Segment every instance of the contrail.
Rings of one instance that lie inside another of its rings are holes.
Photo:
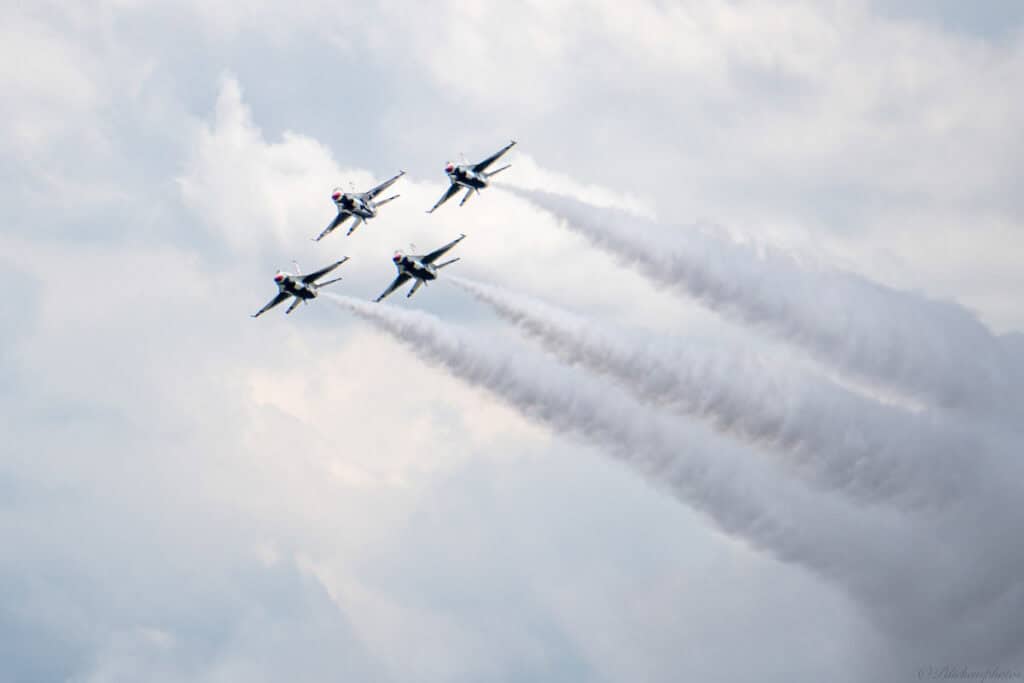
[[[453,331],[435,317],[328,293],[322,294],[401,341],[425,361],[439,365],[466,382],[487,389],[527,416],[556,430],[579,435],[628,464],[709,517],[717,527],[782,560],[799,564],[861,592],[874,592],[875,577],[845,575],[846,568],[858,566],[857,557],[875,552],[895,569],[899,562],[892,552],[872,547],[894,530],[890,520],[874,525],[859,515],[844,533],[835,530],[854,510],[817,495],[769,472],[761,461],[748,459],[726,446],[717,444],[713,451],[664,416],[610,393],[580,377],[570,383],[549,375],[545,368],[531,368],[515,361],[511,354],[502,354]],[[813,516],[803,515],[798,511],[817,510]],[[765,500],[766,491],[776,503]],[[889,574],[881,582],[893,580]]]
[[[883,405],[795,369],[779,371],[747,355],[714,353],[690,347],[672,354],[651,352],[607,335],[577,317],[533,299],[453,275],[447,280],[463,289],[565,361],[611,377],[644,402],[707,420],[720,432],[786,453],[788,463],[818,486],[839,491],[862,502],[894,501],[911,507],[947,504],[961,493],[972,478],[982,446],[965,435],[909,412]]]
[[[650,280],[688,294],[719,314],[769,331],[810,353],[815,359],[848,374],[946,408],[1001,418],[1006,425],[1017,427],[1024,422],[1024,368],[1010,359],[1004,345],[964,307],[883,286],[854,274],[806,265],[785,251],[740,244],[697,227],[679,228],[668,235],[660,226],[621,211],[594,207],[565,196],[505,187],[510,192],[563,219],[569,228],[643,272]]]

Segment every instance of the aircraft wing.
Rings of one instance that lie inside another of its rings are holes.
[[[462,234],[453,241],[423,256],[420,261],[427,264],[433,263],[433,262],[452,248],[463,239],[466,237]]]
[[[508,151],[508,150],[517,143],[513,139],[510,143],[494,154],[474,165],[473,171],[478,173],[483,171]]]
[[[401,177],[405,174],[404,170],[390,179],[382,183],[366,192],[365,195],[372,199],[381,192],[385,190],[397,181]]]
[[[282,291],[280,292],[256,313],[251,316],[251,317],[255,318],[278,305],[287,299],[291,294]]]
[[[342,224],[351,214],[340,210],[333,220],[313,241],[319,241],[324,237]]]
[[[460,187],[457,183],[452,182],[450,186],[437,202],[427,213],[431,213],[453,196],[459,191]]]
[[[404,272],[400,272],[390,286],[374,301],[379,302],[409,280],[411,276]]]
[[[313,282],[332,271],[349,259],[347,256],[332,264],[306,275],[302,276],[302,283],[307,284]]]

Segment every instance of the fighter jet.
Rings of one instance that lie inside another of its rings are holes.
[[[416,279],[415,283],[408,293],[407,298],[412,296],[420,286],[427,281],[436,279],[438,270],[459,260],[459,258],[455,258],[440,264],[433,265],[435,261],[452,248],[466,236],[462,233],[457,239],[425,255],[404,255],[400,251],[396,251],[392,259],[399,273],[391,285],[374,301],[379,302],[410,279]]]
[[[320,288],[336,282],[343,279],[339,277],[319,284],[315,281],[329,273],[348,260],[347,256],[338,261],[307,275],[302,275],[297,263],[295,263],[297,274],[278,271],[273,278],[279,289],[278,294],[256,313],[251,316],[255,318],[268,310],[278,305],[290,297],[295,299],[286,311],[288,315],[300,304],[318,296]]]
[[[466,164],[456,165],[449,161],[446,165],[445,171],[449,178],[451,185],[434,206],[426,213],[431,213],[465,187],[466,192],[460,203],[461,207],[472,194],[488,186],[490,178],[508,168],[510,163],[494,171],[489,172],[485,171],[489,166],[507,152],[517,142],[513,140],[499,151],[476,164]]]
[[[337,215],[333,220],[313,241],[318,241],[338,227],[351,216],[354,220],[346,235],[351,235],[361,223],[376,216],[378,207],[401,196],[397,194],[375,202],[375,197],[389,187],[405,174],[404,170],[397,175],[364,193],[347,193],[338,188],[334,188],[331,196],[338,209]]]

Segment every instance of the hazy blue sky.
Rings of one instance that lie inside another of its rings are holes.
[[[0,0],[0,198],[0,262],[13,285],[0,318],[0,680],[37,681],[720,681],[922,680],[944,666],[1024,672],[1020,475],[1024,308],[1024,127],[1024,12],[1018,2],[526,2],[522,3],[156,2],[105,0],[73,4]],[[369,301],[392,280],[392,249],[428,250],[466,233],[450,273],[488,284],[524,310],[585,327],[530,329],[559,354],[551,355],[466,291],[444,280],[387,305],[441,318],[394,318],[425,336],[414,348],[329,301],[249,319],[274,293],[273,272],[295,260],[309,270],[348,254],[336,292]],[[403,169],[399,198],[353,235],[310,241],[332,218],[331,187],[366,187]],[[424,214],[445,188],[445,160],[477,160],[515,138],[511,167],[477,198]],[[455,342],[471,362],[461,366],[443,354]],[[693,401],[661,401],[671,388]]]

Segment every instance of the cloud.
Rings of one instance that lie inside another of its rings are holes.
[[[581,4],[390,6],[149,4],[115,0],[74,7],[47,2],[17,8],[5,24],[0,189],[7,216],[0,248],[11,283],[0,350],[0,404],[6,416],[0,472],[5,595],[2,660],[17,678],[203,680],[357,677],[362,680],[547,679],[885,680],[910,676],[933,658],[1015,658],[1021,556],[1005,539],[1018,535],[1015,443],[988,413],[970,421],[989,456],[973,458],[979,496],[936,518],[850,503],[792,480],[776,459],[668,413],[647,418],[692,435],[698,452],[736,456],[738,477],[774,517],[794,519],[827,549],[846,541],[864,551],[840,567],[850,583],[833,581],[753,549],[576,438],[535,425],[510,407],[422,362],[402,344],[343,317],[322,299],[294,314],[247,319],[274,291],[269,275],[296,258],[306,269],[350,254],[340,292],[371,300],[394,277],[391,249],[435,246],[466,232],[456,273],[554,303],[631,340],[742,349],[812,372],[799,349],[692,305],[565,229],[557,218],[498,189],[425,217],[444,187],[443,159],[486,154],[511,137],[520,141],[504,186],[551,190],[680,225],[699,218],[797,248],[894,288],[968,306],[990,331],[1019,329],[1017,236],[1020,103],[1006,84],[1021,80],[1020,32],[970,29],[982,14],[896,17],[869,3],[746,5]],[[442,282],[396,305],[433,311],[462,333],[532,369],[533,377],[618,389],[535,352],[489,312]],[[330,187],[380,181],[404,167],[400,199],[352,237],[309,242],[331,217]],[[948,415],[926,410],[919,419],[946,428]],[[1017,358],[1012,333],[996,343]]]

